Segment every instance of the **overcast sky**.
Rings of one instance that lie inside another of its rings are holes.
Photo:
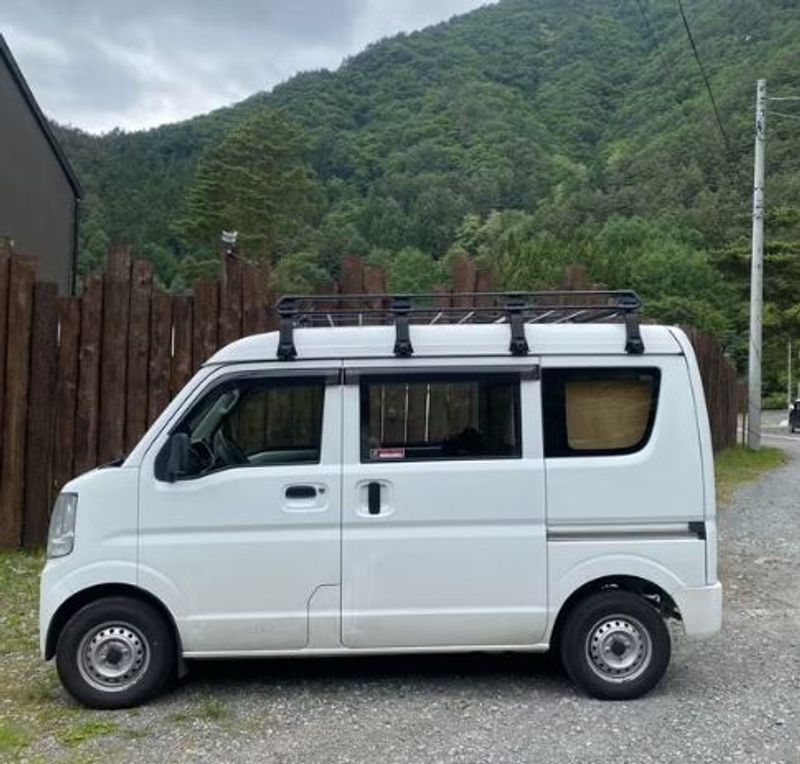
[[[259,90],[266,90],[301,70],[338,67],[344,57],[359,52],[366,44],[398,32],[418,29],[488,3],[488,0],[0,0],[0,29],[44,112],[57,120],[97,133],[120,127],[129,130],[148,127],[189,117],[242,99]]]

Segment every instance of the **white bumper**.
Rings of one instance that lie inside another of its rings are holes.
[[[717,633],[721,629],[722,613],[722,584],[718,582],[713,585],[693,588],[681,588],[673,592],[672,595],[680,611],[685,632],[688,637],[694,639],[705,639]]]

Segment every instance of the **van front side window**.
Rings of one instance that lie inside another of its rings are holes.
[[[660,384],[660,372],[656,369],[604,368],[576,369],[544,369],[542,379],[545,455],[549,457],[615,455],[632,453],[644,447],[649,439],[655,418]]]
[[[323,380],[305,381],[301,383],[280,380],[243,378],[222,383],[204,396],[178,426],[177,431],[188,433],[190,441],[190,470],[182,477],[191,478],[234,467],[319,463],[320,459],[323,407],[325,385]]]
[[[361,405],[362,461],[398,461],[441,459],[519,458],[521,454],[519,399],[519,379],[513,376],[488,374],[484,376],[449,375],[424,377],[416,375],[405,378],[368,378],[361,381]]]

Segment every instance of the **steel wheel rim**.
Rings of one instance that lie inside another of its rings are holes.
[[[121,692],[129,689],[139,681],[149,668],[151,651],[148,640],[137,628],[126,622],[108,622],[89,630],[82,639],[77,651],[77,665],[82,678],[94,688],[103,692]]]
[[[648,631],[637,618],[619,614],[600,618],[589,631],[586,642],[586,659],[593,672],[605,681],[616,683],[629,682],[641,676],[649,666],[652,660],[652,640]]]

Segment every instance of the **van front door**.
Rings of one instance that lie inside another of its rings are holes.
[[[143,587],[159,596],[169,607],[177,621],[185,653],[191,655],[301,649],[309,642],[308,604],[319,587],[338,586],[340,574],[341,388],[338,369],[269,371],[257,368],[221,372],[209,381],[170,427],[170,432],[186,432],[191,442],[189,470],[172,483],[164,475],[168,433],[163,433],[146,455],[140,470],[139,580]]]
[[[355,648],[528,645],[540,642],[546,627],[546,561],[545,502],[538,367],[533,358],[516,367],[489,365],[465,369],[436,367],[420,358],[403,361],[403,370],[347,363],[344,388],[342,594],[342,639],[345,646]]]

